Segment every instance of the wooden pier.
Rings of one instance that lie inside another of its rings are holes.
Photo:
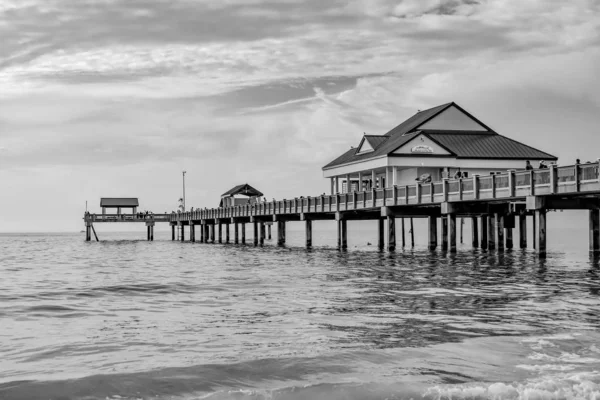
[[[508,171],[503,174],[456,179],[445,179],[439,182],[424,183],[340,194],[309,197],[216,208],[154,216],[152,220],[132,220],[136,222],[145,222],[149,229],[157,222],[168,222],[172,230],[172,240],[176,239],[175,230],[180,229],[179,240],[185,240],[185,228],[189,226],[189,241],[196,241],[196,225],[200,231],[199,241],[203,243],[230,243],[229,225],[234,224],[233,243],[246,243],[246,224],[252,224],[254,245],[263,245],[266,234],[266,224],[277,223],[278,245],[285,245],[286,221],[304,221],[306,228],[306,246],[312,246],[312,220],[331,220],[337,223],[339,249],[347,249],[347,220],[376,220],[378,224],[378,246],[383,249],[386,230],[389,251],[396,249],[396,218],[413,218],[427,218],[429,229],[428,248],[434,251],[438,246],[438,219],[441,219],[441,248],[453,252],[457,250],[457,218],[472,218],[472,247],[500,251],[513,248],[513,229],[519,228],[519,248],[527,248],[527,217],[531,216],[535,250],[542,257],[546,255],[547,221],[547,210],[589,210],[589,249],[595,253],[600,252],[600,193],[599,162],[565,166],[551,165],[546,169]],[[95,222],[117,222],[116,215],[96,215],[86,214],[86,225]],[[226,225],[226,238],[222,237],[222,225]],[[402,233],[403,245],[405,240],[403,226]]]

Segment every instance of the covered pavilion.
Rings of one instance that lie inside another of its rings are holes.
[[[107,208],[117,208],[117,215],[121,215],[121,208],[131,208],[134,215],[137,211],[139,204],[138,198],[101,198],[100,203],[100,207],[102,207],[102,214],[105,215]]]
[[[221,199],[219,207],[225,207],[239,205],[252,204],[258,201],[259,198],[263,196],[263,193],[246,183],[244,184],[238,185],[221,195]]]

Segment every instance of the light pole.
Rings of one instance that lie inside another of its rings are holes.
[[[187,211],[186,210],[185,195],[185,177],[186,171],[182,171],[183,179],[183,212]]]

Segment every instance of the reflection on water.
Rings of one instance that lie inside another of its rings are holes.
[[[563,252],[551,253],[541,261],[532,252],[517,250],[502,254],[463,249],[457,255],[414,249],[389,253],[362,246],[342,253],[331,247],[301,248],[302,232],[291,231],[286,248],[180,243],[162,239],[152,243],[134,240],[135,234],[121,234],[112,241],[85,243],[80,235],[0,235],[0,372],[0,398],[105,398],[109,396],[186,396],[194,393],[213,398],[262,398],[267,395],[277,398],[399,398],[412,397],[445,398],[447,390],[480,391],[484,399],[490,396],[490,382],[503,382],[508,398],[539,379],[547,383],[549,373],[576,374],[595,390],[594,368],[600,368],[597,330],[600,322],[600,261]],[[574,391],[569,377],[553,377]],[[303,387],[302,396],[294,392],[293,387]]]

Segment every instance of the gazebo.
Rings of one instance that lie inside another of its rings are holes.
[[[248,204],[248,202],[253,203],[257,202],[260,197],[264,194],[246,183],[244,184],[238,185],[221,195],[220,207],[226,207],[231,206]]]
[[[100,205],[102,208],[102,215],[106,214],[106,208],[116,208],[119,216],[121,213],[121,208],[131,208],[134,215],[137,211],[139,204],[138,198],[101,198]]]

